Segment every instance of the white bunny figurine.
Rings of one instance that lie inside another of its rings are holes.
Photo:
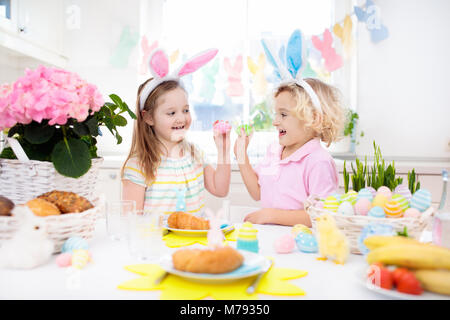
[[[210,228],[207,234],[208,244],[208,246],[214,248],[222,246],[224,239],[224,235],[220,227],[220,218],[222,214],[223,209],[219,210],[218,214],[216,215],[213,211],[208,208],[205,211],[208,218],[209,218]]]
[[[16,206],[11,214],[22,218],[23,222],[12,238],[0,247],[0,267],[5,268],[30,269],[46,263],[50,258],[54,249],[54,243],[48,239],[45,222],[38,217],[37,217],[25,206]]]

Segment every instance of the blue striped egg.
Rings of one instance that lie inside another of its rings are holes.
[[[66,252],[70,253],[74,251],[75,250],[82,249],[87,250],[88,248],[88,244],[86,240],[80,237],[69,237],[64,243],[61,250],[62,253],[66,253]]]
[[[353,206],[356,203],[357,199],[357,197],[358,193],[356,191],[352,190],[351,190],[346,193],[347,194],[342,195],[341,200],[341,202],[347,201],[350,202]]]
[[[370,209],[368,213],[368,216],[378,218],[384,218],[386,215],[383,208],[379,206],[375,206]]]
[[[357,199],[358,200],[362,198],[366,198],[367,199],[371,202],[372,201],[374,196],[373,196],[371,191],[365,187],[358,192]]]
[[[318,244],[316,239],[313,234],[309,234],[302,232],[301,232],[295,237],[296,244],[298,248],[301,252],[310,253],[314,253],[318,252]]]
[[[423,212],[428,208],[431,206],[431,194],[428,190],[424,189],[419,189],[421,190],[416,191],[412,197],[410,203],[410,207],[418,210],[422,212]]]

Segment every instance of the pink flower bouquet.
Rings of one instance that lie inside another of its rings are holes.
[[[91,166],[91,159],[97,157],[96,150],[96,138],[100,133],[99,126],[105,125],[116,138],[119,144],[122,140],[117,130],[117,126],[124,126],[128,123],[121,113],[128,112],[132,118],[136,118],[134,114],[118,96],[113,94],[109,96],[114,103],[105,103],[102,96],[95,85],[91,84],[80,78],[77,74],[65,70],[41,66],[34,70],[26,70],[24,75],[11,85],[5,84],[0,86],[0,130],[6,130],[9,137],[16,137],[30,159],[44,161],[52,161],[57,171],[63,175],[76,178],[81,176],[87,172]],[[10,148],[5,148],[0,155],[0,158],[16,158]]]

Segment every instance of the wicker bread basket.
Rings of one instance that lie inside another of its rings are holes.
[[[424,212],[417,218],[410,217],[406,218],[374,218],[374,217],[358,215],[350,216],[339,214],[320,208],[315,205],[320,200],[318,197],[310,196],[305,202],[305,209],[311,218],[313,232],[316,233],[316,219],[323,214],[330,214],[335,219],[337,227],[343,232],[349,242],[350,252],[356,254],[361,254],[358,245],[358,239],[364,227],[371,223],[383,224],[392,226],[395,231],[402,232],[406,226],[409,236],[419,240],[423,231],[431,225],[433,216],[435,212],[434,208],[431,207]]]
[[[79,213],[68,213],[44,217],[38,217],[46,223],[48,236],[54,243],[54,253],[59,253],[65,241],[71,237],[77,236],[87,240],[91,239],[93,236],[97,219],[102,216],[104,205],[103,201],[97,199],[93,202],[94,207],[83,212]],[[12,238],[14,234],[19,228],[21,224],[21,218],[13,216],[0,216],[0,246],[6,241]]]
[[[89,171],[78,179],[63,176],[56,171],[52,162],[39,161],[33,160],[25,161],[5,159],[0,159],[0,195],[7,197],[16,204],[22,204],[46,192],[54,190],[73,192],[86,198],[91,201],[96,198],[95,193],[101,162],[103,162],[103,158],[92,159],[92,165]]]

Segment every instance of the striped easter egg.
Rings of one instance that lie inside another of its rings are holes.
[[[377,193],[377,192],[373,187],[369,186],[365,188],[363,188],[369,190],[372,194],[373,199],[376,195]]]
[[[72,265],[74,268],[81,269],[85,266],[86,266],[90,259],[89,254],[90,253],[86,250],[80,249],[76,249],[78,250],[74,250],[72,256]]]
[[[345,201],[340,204],[338,209],[337,211],[339,214],[351,216],[355,214],[355,212],[353,206],[350,202]]]
[[[358,192],[357,199],[358,200],[362,198],[365,198],[369,200],[370,201],[372,201],[374,196],[373,196],[371,191],[367,188],[363,188]]]
[[[391,199],[397,201],[402,209],[404,211],[409,208],[409,202],[403,195],[399,194],[394,194]]]
[[[375,206],[370,209],[368,213],[368,216],[378,218],[384,218],[386,215],[383,208],[378,206]]]
[[[412,197],[411,191],[409,189],[406,185],[399,185],[395,188],[394,192],[395,194],[399,194],[403,196],[407,199],[407,200],[409,203]]]
[[[421,190],[416,191],[412,197],[410,203],[410,207],[418,210],[422,212],[423,212],[428,208],[431,206],[431,194],[428,190],[424,189],[419,189]]]
[[[76,237],[71,237],[66,240],[63,244],[61,251],[63,253],[70,253],[74,251],[74,250],[81,249],[87,250],[88,248],[88,244],[86,240],[80,237],[74,236]]]
[[[341,194],[335,193],[330,195],[334,197],[335,197],[340,204],[341,202]]]
[[[333,212],[337,212],[339,205],[339,201],[333,196],[329,196],[325,199],[324,203],[324,207],[322,207],[326,210],[332,211]]]
[[[385,195],[381,194],[377,194],[374,198],[372,202],[372,206],[379,206],[384,208],[385,203],[389,200],[388,199]]]
[[[385,203],[384,208],[385,213],[387,218],[399,218],[403,215],[403,211],[398,202],[394,200],[390,200]]]
[[[351,190],[341,196],[341,202],[347,201],[351,203],[353,206],[356,203],[357,199],[357,197],[358,193],[356,191],[352,190]]]

